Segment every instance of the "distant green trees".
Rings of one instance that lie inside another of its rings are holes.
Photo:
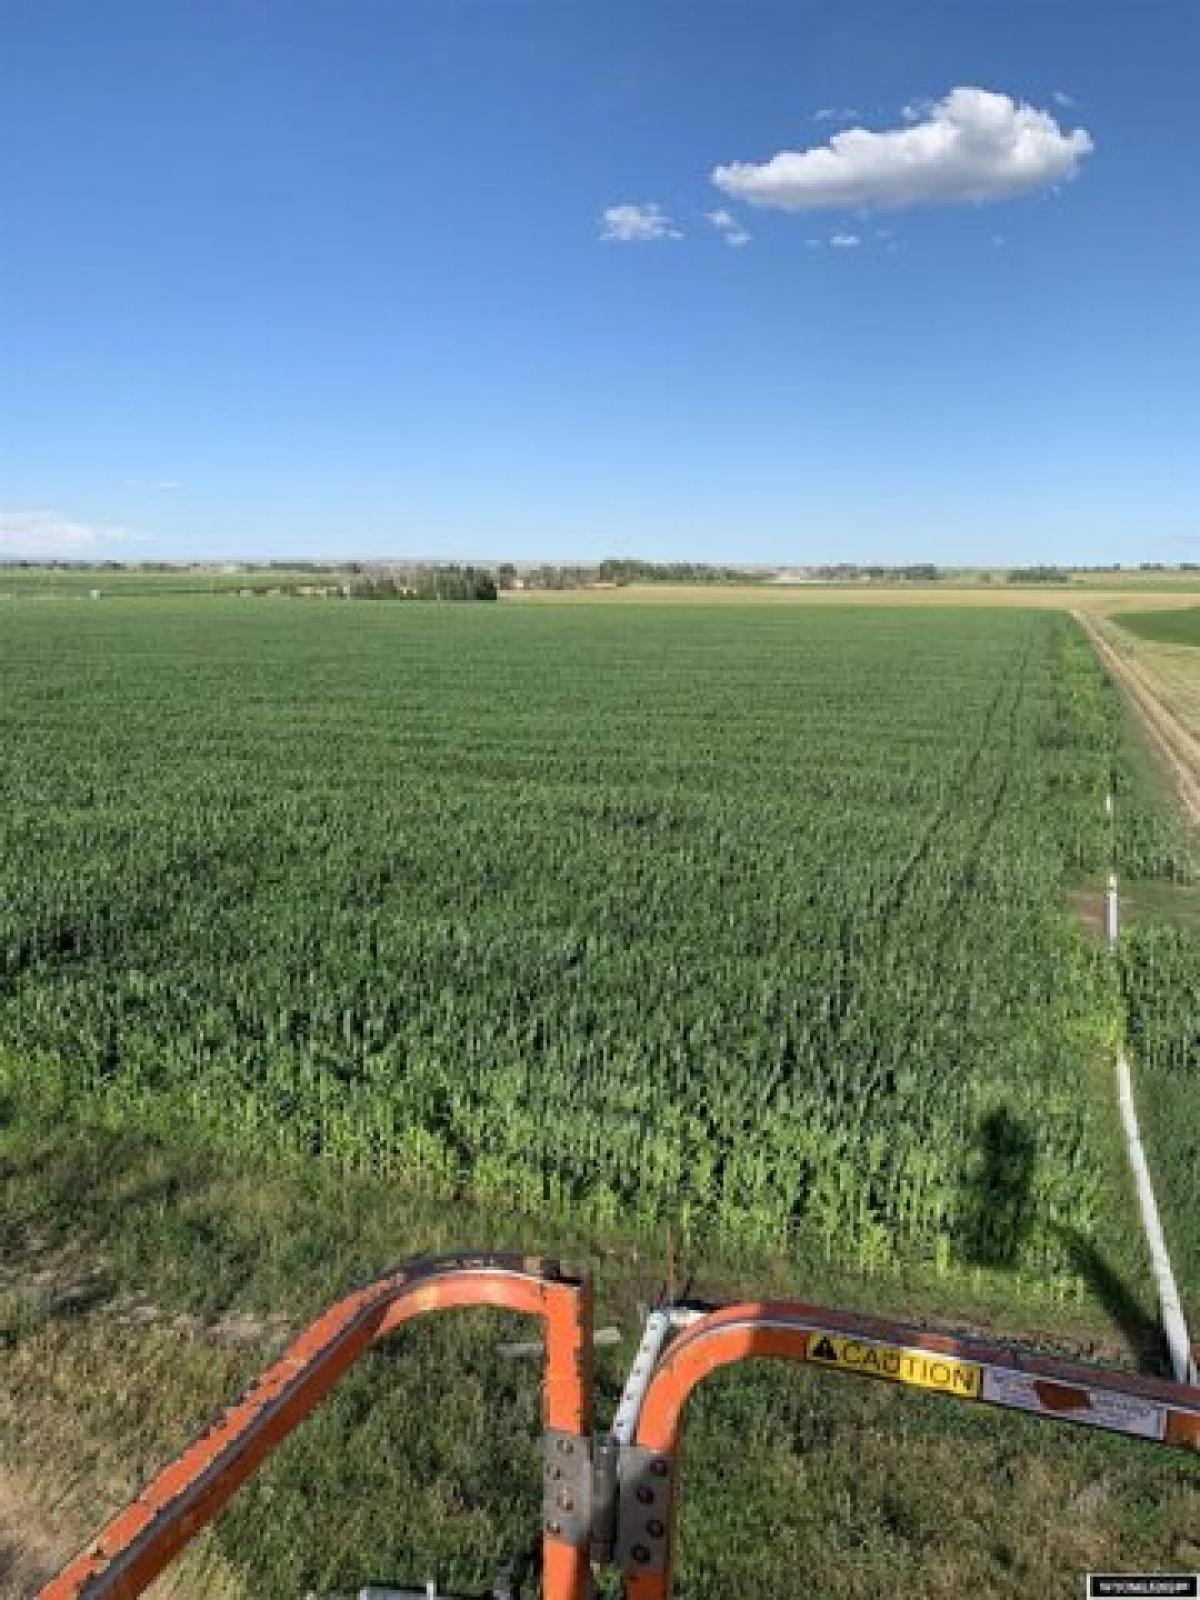
[[[940,581],[943,576],[942,570],[932,563],[918,563],[893,567],[878,565],[860,565],[856,563],[838,563],[807,568],[811,577],[826,582],[916,582],[920,583]]]
[[[361,573],[353,578],[345,588],[351,598],[392,600],[495,601],[499,593],[496,578],[491,571],[467,564],[430,567],[398,572]]]
[[[1031,583],[1066,584],[1071,582],[1071,575],[1062,568],[1046,565],[1036,565],[1028,567],[1013,569],[1008,572],[1007,581],[1011,583]]]
[[[667,583],[744,583],[761,579],[762,574],[740,568],[689,562],[656,563],[632,558],[606,558],[600,562],[592,577],[592,581],[619,584],[662,582]]]

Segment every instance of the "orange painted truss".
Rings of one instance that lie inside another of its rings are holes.
[[[1142,1441],[1200,1451],[1200,1390],[1131,1373],[1035,1356],[980,1339],[937,1335],[902,1323],[796,1302],[753,1302],[673,1317],[686,1324],[661,1354],[636,1363],[624,1399],[633,1432],[593,1439],[591,1281],[546,1260],[509,1254],[482,1254],[414,1260],[341,1300],[300,1336],[257,1384],[103,1530],[97,1539],[42,1591],[41,1600],[118,1600],[140,1594],[371,1345],[422,1313],[472,1306],[498,1307],[542,1317],[545,1329],[544,1404],[546,1459],[542,1531],[542,1600],[585,1600],[592,1593],[590,1559],[616,1563],[623,1573],[625,1600],[670,1600],[683,1421],[690,1394],[709,1373],[743,1359],[772,1358],[804,1363],[815,1369],[869,1377],[1059,1422],[1068,1421],[1133,1436]]]
[[[590,1281],[550,1261],[504,1253],[413,1260],[340,1300],[306,1330],[256,1384],[128,1506],[41,1592],[41,1600],[120,1600],[140,1594],[190,1540],[205,1526],[261,1463],[316,1406],[368,1347],[419,1315],[469,1306],[489,1306],[540,1316],[545,1323],[545,1427],[591,1440],[592,1325]],[[543,1586],[547,1600],[583,1600],[589,1578],[587,1550],[547,1535],[543,1543]]]
[[[815,1364],[821,1369],[877,1378],[1057,1421],[1067,1421],[1132,1435],[1148,1441],[1200,1451],[1200,1389],[1119,1371],[1029,1355],[984,1340],[937,1335],[879,1318],[793,1302],[756,1302],[730,1306],[697,1318],[668,1348],[647,1385],[634,1442],[660,1474],[667,1492],[652,1500],[652,1489],[642,1489],[648,1507],[640,1540],[637,1523],[627,1537],[626,1600],[667,1600],[671,1593],[678,1493],[679,1451],[685,1410],[694,1388],[713,1371],[745,1359],[768,1358]]]

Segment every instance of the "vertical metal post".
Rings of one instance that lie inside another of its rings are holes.
[[[1119,904],[1117,878],[1115,872],[1109,874],[1106,901],[1106,932],[1109,949],[1114,950],[1118,942],[1119,930]]]
[[[547,1497],[543,1525],[543,1600],[586,1600],[592,1593],[590,1554],[591,1445],[593,1398],[593,1294],[590,1274],[577,1284],[545,1286],[546,1348],[544,1411],[547,1454]],[[561,1465],[551,1466],[549,1456],[552,1451]],[[556,1471],[564,1475],[555,1481]]]

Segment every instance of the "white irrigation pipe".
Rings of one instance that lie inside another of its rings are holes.
[[[1165,1239],[1136,1113],[1130,1068],[1122,1046],[1117,1055],[1118,1100],[1130,1164],[1133,1173],[1158,1296],[1163,1328],[1175,1379],[1178,1383],[1195,1385],[1199,1380],[1178,1289]],[[1108,886],[1106,928],[1110,952],[1115,952],[1119,931],[1118,890],[1116,873],[1111,873]],[[1111,794],[1105,806],[1111,817],[1113,804]]]
[[[1139,1129],[1133,1098],[1131,1076],[1125,1052],[1121,1048],[1117,1061],[1118,1097],[1130,1162],[1133,1171],[1158,1294],[1162,1321],[1175,1381],[1195,1385],[1198,1381],[1196,1364],[1192,1356],[1188,1331],[1163,1231]]]

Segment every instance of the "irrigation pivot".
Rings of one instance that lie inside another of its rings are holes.
[[[611,1433],[594,1432],[592,1398],[593,1323],[590,1277],[553,1261],[510,1254],[480,1253],[412,1260],[339,1301],[318,1319],[212,1428],[173,1462],[41,1592],[41,1600],[123,1600],[141,1593],[371,1345],[421,1314],[473,1306],[502,1307],[540,1317],[544,1323],[541,1593],[545,1600],[588,1600],[596,1567],[618,1567],[625,1600],[667,1600],[671,1594],[681,1446],[687,1401],[706,1375],[741,1360],[766,1357],[807,1364],[814,1371],[914,1387],[958,1402],[1014,1410],[1048,1421],[1073,1423],[1200,1453],[1200,1388],[1094,1366],[1027,1355],[1001,1343],[932,1334],[907,1324],[799,1302],[748,1302],[715,1309],[678,1305],[657,1307],[649,1316]]]

